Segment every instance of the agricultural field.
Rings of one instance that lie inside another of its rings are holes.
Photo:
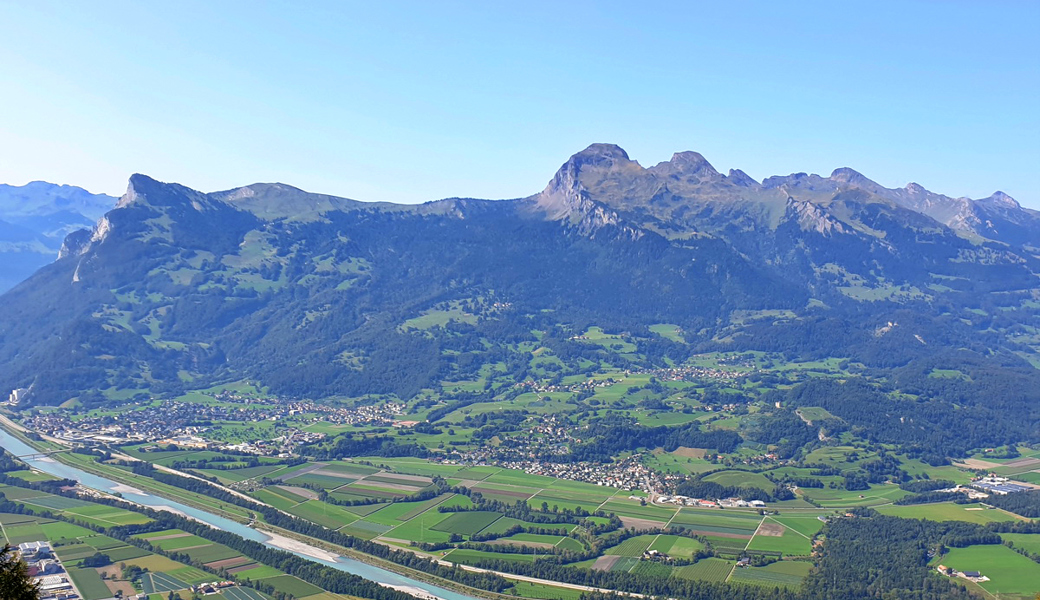
[[[978,571],[991,580],[979,584],[983,589],[992,594],[1000,594],[1002,598],[1032,598],[1040,589],[1040,565],[1002,545],[981,545],[962,548],[953,548],[935,564],[942,564],[960,571]]]
[[[811,570],[812,564],[808,562],[781,561],[762,567],[755,567],[737,568],[732,573],[730,581],[747,584],[771,587],[777,586],[791,588],[798,588]]]
[[[897,505],[882,506],[875,509],[883,514],[905,518],[915,518],[939,521],[955,520],[981,524],[998,521],[1011,521],[1016,520],[1015,516],[1002,510],[987,508],[979,504],[973,504],[961,505],[950,502],[912,505],[901,506]]]
[[[677,568],[672,576],[686,579],[713,582],[725,581],[729,576],[735,567],[735,561],[725,560],[717,558],[706,558],[692,565]]]
[[[747,547],[749,553],[759,552],[766,553],[778,553],[783,556],[809,556],[812,551],[812,545],[810,539],[800,532],[796,530],[788,528],[781,523],[768,517],[762,523]]]
[[[1006,542],[1011,542],[1015,548],[1021,549],[1034,554],[1040,555],[1040,534],[1017,534],[1001,533],[1000,536]]]
[[[5,541],[14,544],[32,541],[50,541],[73,582],[87,600],[104,600],[120,593],[127,597],[137,593],[166,595],[170,592],[180,592],[185,597],[189,586],[216,580],[215,574],[156,553],[163,552],[189,556],[213,571],[226,570],[235,578],[265,582],[299,598],[327,593],[323,590],[272,567],[263,565],[228,547],[177,529],[162,530],[135,536],[152,546],[153,552],[72,523],[33,516],[0,513],[0,525]],[[30,507],[43,507],[100,527],[149,523],[147,516],[127,510],[27,489],[0,485],[0,492]],[[234,600],[264,600],[264,596],[245,587],[224,591],[224,597]],[[82,560],[98,553],[108,556],[111,564],[100,567],[85,567]],[[125,579],[123,567],[139,567],[147,571],[130,580]]]

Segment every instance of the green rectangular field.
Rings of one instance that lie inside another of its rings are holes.
[[[152,553],[135,546],[123,546],[123,547],[112,549],[105,552],[113,562],[117,563],[119,562],[147,556]]]
[[[235,572],[235,577],[243,577],[252,580],[259,580],[284,574],[285,573],[276,568],[256,563],[252,563],[256,566],[244,570]]]
[[[405,492],[377,486],[364,484],[364,480],[358,483],[353,483],[339,489],[336,493],[353,494],[363,498],[372,498],[390,500],[403,498],[410,494]]]
[[[824,508],[839,508],[888,504],[909,494],[895,485],[872,485],[870,490],[850,491],[844,489],[810,488],[801,490],[804,496],[812,499]]]
[[[60,560],[69,564],[96,553],[96,549],[86,544],[71,544],[57,547],[56,552]]]
[[[56,497],[45,492],[6,485],[0,485],[0,490],[8,500],[22,500],[30,498],[49,497]]]
[[[90,506],[97,506],[85,501],[61,496],[44,496],[27,499],[25,502],[51,509],[63,510],[72,509]]]
[[[158,547],[164,550],[171,551],[189,547],[209,545],[210,541],[195,535],[156,540],[149,542],[154,546]]]
[[[192,549],[190,552],[192,559],[204,563],[208,563],[233,558],[241,555],[239,552],[220,544],[211,544],[205,547]]]
[[[824,522],[815,516],[781,516],[769,517],[788,528],[798,532],[807,537],[811,537],[817,533],[822,529]]]
[[[710,474],[704,477],[704,481],[711,481],[726,486],[734,486],[752,488],[757,488],[769,492],[773,490],[776,484],[771,481],[760,473],[736,470],[729,470]]]
[[[293,506],[298,503],[291,500],[282,495],[274,493],[270,488],[266,488],[250,492],[250,495],[265,503],[280,509],[285,510]]]
[[[673,574],[674,568],[668,565],[662,563],[650,561],[639,561],[635,566],[631,568],[631,572],[635,574],[644,575],[663,579],[667,579]]]
[[[400,515],[400,520],[405,521],[409,520],[445,502],[454,496],[449,492],[426,501],[415,503],[417,502],[401,503],[412,507],[411,510]]]
[[[490,559],[514,562],[533,562],[536,556],[531,554],[514,554],[491,552],[467,549],[456,549],[447,554],[444,559],[453,562],[470,565],[475,564],[482,560]]]
[[[795,531],[784,528],[781,536],[763,535],[761,530],[753,538],[747,548],[750,553],[757,551],[767,553],[778,552],[784,556],[809,556],[812,552],[812,546],[810,540]]]
[[[7,539],[10,544],[15,545],[26,542],[46,540],[46,535],[38,523],[23,523],[15,525],[5,525],[4,529]]]
[[[455,513],[441,513],[434,511],[428,511],[417,517],[390,530],[384,532],[385,536],[389,538],[436,543],[449,541],[450,536],[448,532],[435,529],[436,526]]]
[[[342,507],[317,500],[311,500],[286,510],[290,513],[332,529],[337,529],[358,520],[357,516]]]
[[[176,529],[167,529],[165,530],[135,535],[134,538],[145,539],[149,539],[174,535],[185,534],[184,530]]]
[[[288,484],[293,485],[301,485],[310,484],[319,486],[327,490],[332,490],[342,486],[354,480],[326,475],[320,475],[312,473],[305,473],[307,474],[297,475],[283,480]]]
[[[267,597],[257,591],[250,588],[238,586],[238,587],[229,588],[221,591],[219,596],[225,600],[267,600]]]
[[[101,600],[109,598],[113,595],[96,570],[89,568],[79,568],[69,567],[67,571],[70,578],[85,600]]]
[[[394,472],[405,474],[427,476],[427,477],[438,476],[446,477],[453,476],[464,467],[456,465],[432,463],[419,459],[379,459],[381,463],[385,464],[391,468]]]
[[[196,584],[213,580],[213,575],[192,566],[181,566],[183,567],[168,571],[167,574],[190,584]]]
[[[681,567],[676,569],[673,576],[685,579],[712,582],[718,582],[725,581],[734,567],[734,562],[716,558],[705,558],[692,565]]]
[[[733,582],[770,587],[780,587],[795,588],[800,586],[812,567],[811,563],[804,562],[782,561],[762,567],[751,567],[735,569],[730,579]]]
[[[1003,540],[1012,542],[1015,548],[1018,548],[1034,554],[1040,554],[1040,534],[1015,534],[1001,533],[1000,536]]]
[[[436,530],[465,535],[472,535],[479,532],[502,517],[500,513],[485,511],[467,511],[454,513],[433,527]]]
[[[633,557],[639,557],[649,548],[650,544],[654,542],[657,537],[656,535],[642,535],[627,539],[615,546],[607,548],[604,552],[605,555],[615,555]]]
[[[634,501],[618,499],[610,499],[603,503],[602,510],[608,513],[614,513],[620,516],[629,516],[639,518],[643,518],[667,522],[676,514],[677,509],[649,505],[643,506],[639,503]]]
[[[364,517],[375,512],[380,510],[390,504],[386,502],[378,502],[380,503],[365,504],[350,506],[343,506],[344,510],[345,510],[361,517]],[[342,496],[337,493],[334,493],[329,496],[342,500],[350,499],[355,500],[360,498],[344,495]]]
[[[289,594],[297,598],[303,598],[310,595],[318,594],[322,592],[321,588],[290,575],[282,575],[265,579],[262,581],[266,584],[272,585],[276,590]]]
[[[94,532],[85,528],[72,524],[59,521],[42,524],[41,528],[49,540],[55,543],[60,543],[65,540],[74,540],[81,537],[94,535]]]
[[[366,520],[387,525],[395,526],[416,516],[433,506],[432,501],[415,503],[413,502],[401,502],[388,504],[382,509],[367,516]]]
[[[57,479],[57,478],[49,474],[37,471],[31,471],[26,470],[22,471],[18,471],[10,472],[7,474],[27,482],[52,481]]]
[[[362,476],[376,473],[380,470],[376,467],[349,462],[336,461],[332,461],[325,464],[322,470],[340,473],[350,476]],[[387,459],[377,459],[383,462]]]
[[[522,598],[546,600],[580,600],[583,594],[583,591],[524,582],[517,582],[514,587],[518,597]]]
[[[504,470],[498,467],[476,466],[472,466],[460,470],[455,473],[455,477],[460,479],[477,480],[483,480],[494,474]]]
[[[504,469],[492,475],[483,480],[488,483],[505,484],[530,487],[537,489],[545,488],[553,486],[558,480],[556,478],[538,475],[529,474],[522,471]]]
[[[926,519],[936,521],[955,520],[981,524],[1016,520],[1015,516],[998,509],[987,509],[978,504],[961,505],[947,502],[940,503],[909,505],[902,506],[896,505],[881,506],[876,509],[882,514],[906,518]]]
[[[680,558],[691,558],[694,553],[704,548],[704,544],[698,540],[685,537],[670,535],[660,535],[649,548],[670,556]]]
[[[360,520],[341,528],[341,532],[367,539],[372,539],[390,531],[393,527],[364,520]]]
[[[432,480],[427,479],[423,480],[407,479],[389,476],[385,474],[373,474],[364,477],[364,481],[369,483],[376,484],[382,483],[397,486],[407,487],[417,489],[422,489],[427,487],[432,484]]]

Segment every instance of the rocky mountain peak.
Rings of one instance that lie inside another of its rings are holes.
[[[833,181],[851,186],[871,188],[872,187],[878,187],[878,184],[853,169],[847,167],[843,167],[834,170],[829,178]]]
[[[718,180],[722,178],[721,174],[699,153],[691,151],[674,153],[671,160],[657,165],[650,169],[654,173],[680,179],[696,180]]]
[[[564,167],[571,166],[579,170],[584,167],[609,168],[621,163],[622,164],[632,162],[625,150],[615,144],[601,143],[594,143],[571,157]]]
[[[999,190],[990,196],[979,201],[981,203],[1009,209],[1019,209],[1022,207],[1014,198]]]
[[[736,185],[744,187],[759,187],[760,185],[757,181],[739,169],[730,169],[728,174],[726,177],[730,182]]]

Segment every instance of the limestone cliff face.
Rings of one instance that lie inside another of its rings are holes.
[[[785,217],[789,220],[796,222],[803,231],[810,231],[826,236],[832,236],[836,234],[846,234],[850,231],[838,220],[829,214],[821,207],[811,202],[788,197]]]
[[[58,261],[69,257],[82,255],[89,247],[92,236],[92,231],[86,229],[82,229],[73,232],[67,235],[58,253]]]
[[[564,222],[581,235],[590,236],[607,227],[621,227],[627,237],[637,239],[643,235],[642,231],[629,227],[623,227],[618,213],[609,207],[592,199],[582,180],[583,175],[594,174],[598,177],[608,177],[617,171],[639,165],[631,161],[626,152],[617,146],[606,144],[594,144],[584,151],[573,156],[560,168],[542,192],[533,198],[533,206],[549,220]]]

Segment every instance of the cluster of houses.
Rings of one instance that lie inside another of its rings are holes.
[[[653,370],[648,372],[660,381],[679,381],[699,379],[728,380],[736,380],[757,372],[757,370],[741,371],[734,371],[710,367],[699,367],[688,366]]]
[[[250,400],[242,406],[214,405],[168,400],[153,407],[149,402],[135,402],[127,405],[128,409],[115,415],[87,416],[73,420],[71,412],[62,411],[28,414],[22,422],[27,428],[60,441],[90,444],[120,444],[150,442],[173,442],[180,446],[197,448],[208,447],[209,443],[204,439],[211,422],[227,422],[250,423],[294,419],[298,422],[320,422],[336,424],[357,424],[392,425],[396,416],[403,413],[406,405],[399,403],[387,403],[348,408],[316,404],[310,401]],[[302,439],[282,439],[282,446],[307,440],[307,432],[289,432]],[[236,397],[222,396],[223,401],[242,401]]]
[[[39,600],[71,600],[79,597],[64,568],[53,552],[50,543],[43,541],[22,543],[18,545],[18,551],[21,558],[27,565],[27,574],[39,583]]]
[[[652,500],[655,503],[682,506],[706,508],[741,508],[745,507],[758,508],[766,508],[765,502],[758,500],[751,500],[749,501],[734,497],[716,501],[704,499],[693,498],[680,495],[673,496],[658,496]]]
[[[517,383],[514,387],[525,388],[529,391],[538,393],[561,392],[578,392],[600,388],[608,387],[620,382],[612,378],[606,378],[604,379],[589,379],[573,384],[547,384],[530,380]]]
[[[477,466],[495,466],[523,471],[530,474],[571,480],[628,490],[639,490],[649,493],[655,493],[685,479],[681,476],[656,472],[642,464],[640,455],[634,455],[610,464],[593,463],[588,461],[560,463],[545,460],[516,458],[508,459],[496,459],[483,452],[462,453],[439,461],[445,464],[461,464]]]

